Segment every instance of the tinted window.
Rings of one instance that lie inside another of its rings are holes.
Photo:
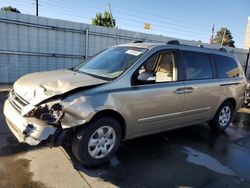
[[[188,80],[207,79],[212,78],[212,67],[209,55],[204,53],[188,52],[184,52],[184,54],[186,61],[186,79]]]
[[[216,71],[217,69],[218,78],[226,78],[235,77],[239,77],[240,73],[240,70],[237,64],[234,59],[227,57],[219,55],[212,54],[212,57],[215,63]]]

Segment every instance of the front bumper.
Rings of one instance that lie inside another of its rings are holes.
[[[18,141],[22,143],[26,143],[30,145],[35,145],[39,144],[42,140],[45,140],[49,138],[49,136],[54,134],[57,129],[56,127],[49,125],[42,121],[36,118],[24,117],[10,104],[9,100],[8,98],[5,102],[4,107],[4,113],[8,127],[18,140]]]

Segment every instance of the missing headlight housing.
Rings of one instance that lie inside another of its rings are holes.
[[[58,125],[60,124],[60,120],[63,118],[64,114],[63,108],[62,104],[58,103],[56,103],[51,106],[45,105],[46,106],[41,106],[37,108],[34,114],[34,116],[44,121],[48,124],[54,125]]]

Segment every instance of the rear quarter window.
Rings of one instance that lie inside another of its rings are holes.
[[[226,78],[239,77],[241,73],[241,71],[234,59],[229,57],[223,56],[221,55],[211,54],[214,62],[215,64],[216,69],[218,78]]]

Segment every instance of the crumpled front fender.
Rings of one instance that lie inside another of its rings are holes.
[[[118,110],[114,108],[114,102],[112,96],[107,96],[103,97],[93,96],[85,97],[87,96],[82,96],[69,101],[65,101],[63,102],[64,106],[64,117],[61,121],[62,129],[78,126],[86,123],[90,121],[95,114],[101,111],[106,110],[112,110],[116,111]]]
[[[61,119],[61,124],[63,129],[72,127],[84,124],[84,123],[88,122],[95,113],[95,112],[94,108],[90,105],[86,98],[87,97],[81,97],[77,98],[72,101],[68,102],[64,102],[64,116],[62,120]]]

